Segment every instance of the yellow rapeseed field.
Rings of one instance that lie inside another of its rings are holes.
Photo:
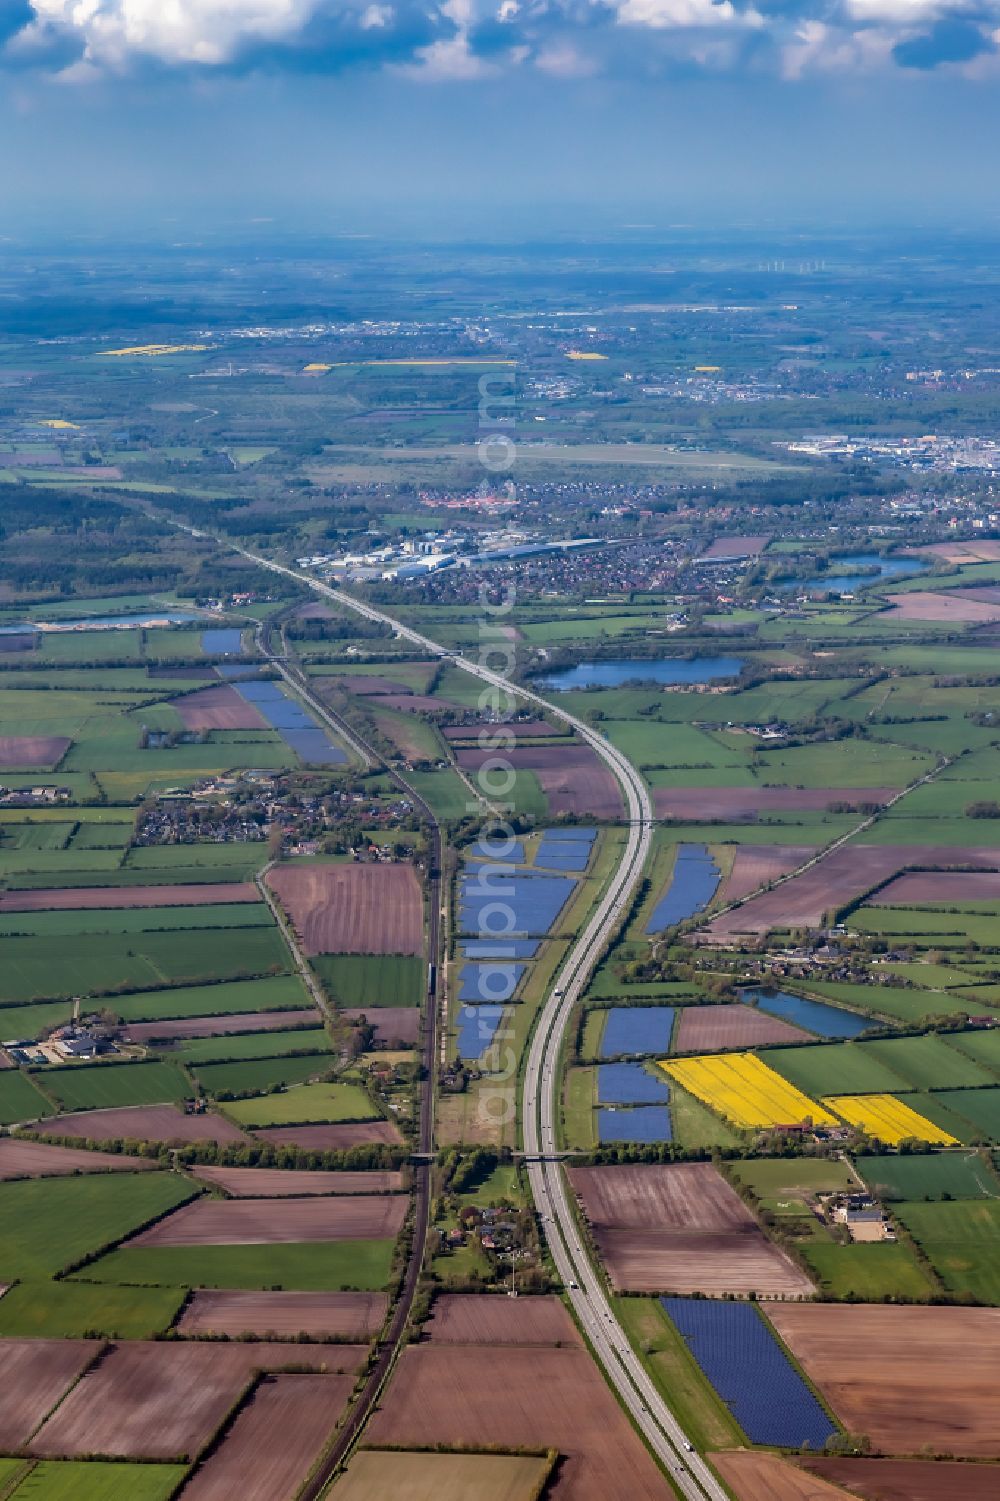
[[[566,357],[571,360],[578,361],[602,361],[607,360],[607,356],[601,353],[595,352],[573,350],[566,353]]]
[[[659,1061],[659,1066],[687,1090],[736,1125],[745,1128],[799,1124],[808,1119],[815,1124],[838,1125],[833,1115],[785,1080],[752,1053],[704,1055],[692,1058]]]
[[[64,419],[43,419],[38,422],[38,425],[57,430],[64,430],[68,429],[79,430],[80,425]]]
[[[935,1144],[948,1145],[958,1144],[956,1138],[941,1129],[897,1098],[888,1094],[825,1097],[824,1103],[851,1124],[889,1145],[895,1145],[907,1138],[915,1138]]]
[[[142,346],[128,347],[100,352],[107,357],[138,356],[157,356],[173,354],[183,352],[198,352],[206,350],[209,346],[202,344],[181,344],[175,345],[153,344]]]

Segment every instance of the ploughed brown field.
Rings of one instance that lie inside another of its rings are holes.
[[[403,1137],[395,1123],[383,1120],[374,1120],[369,1122],[339,1124],[270,1127],[258,1129],[252,1133],[256,1138],[268,1143],[297,1146],[306,1151],[342,1151],[357,1145],[372,1143],[395,1145],[402,1143]]]
[[[159,1105],[102,1109],[51,1117],[36,1128],[46,1134],[75,1137],[91,1140],[110,1140],[117,1139],[168,1142],[214,1141],[220,1143],[241,1142],[246,1140],[245,1135],[226,1119],[211,1113],[187,1115],[172,1105]]]
[[[700,933],[708,940],[722,942],[741,933],[763,934],[772,928],[814,927],[821,924],[826,913],[843,906],[903,870],[921,869],[940,870],[959,867],[980,867],[987,871],[1000,868],[1000,849],[923,846],[868,845],[861,843],[842,846],[798,876],[793,876],[776,889],[751,898],[739,908],[712,919]]]
[[[1000,1494],[1000,1465],[882,1459],[836,1459],[817,1456],[799,1459],[797,1463],[810,1474],[818,1476],[867,1501],[995,1501]]]
[[[565,1456],[546,1501],[604,1501],[620,1497],[633,1501],[663,1501],[668,1485],[622,1411],[588,1352],[578,1347],[431,1344],[407,1346],[380,1407],[365,1432],[369,1445],[448,1446],[552,1447]]]
[[[180,1456],[196,1457],[257,1372],[291,1365],[345,1376],[347,1382],[367,1356],[367,1346],[328,1344],[131,1341],[111,1346],[43,1425],[28,1447],[33,1456],[45,1458],[92,1456],[173,1460]]]
[[[0,1180],[28,1177],[42,1177],[111,1171],[134,1171],[152,1168],[155,1164],[147,1159],[118,1154],[70,1148],[12,1137],[0,1138]]]
[[[353,1380],[348,1376],[283,1374],[264,1378],[223,1439],[183,1488],[187,1501],[230,1501],[237,1496],[243,1501],[292,1501],[321,1453],[352,1390]]]
[[[916,556],[930,554],[943,558],[950,563],[962,563],[980,561],[1000,561],[1000,541],[987,539],[965,542],[947,540],[918,546],[906,551]]]
[[[18,736],[0,735],[0,770],[21,768],[50,770],[55,767],[69,748],[71,741],[67,736]]]
[[[565,745],[519,746],[504,755],[515,769],[531,770],[536,775],[548,802],[549,812],[553,815],[564,813],[607,818],[621,817],[623,810],[620,790],[614,777],[588,745],[571,743]],[[485,760],[496,753],[478,747],[456,750],[457,763],[467,771],[477,771]]]
[[[817,789],[756,786],[734,788],[718,787],[656,788],[652,794],[657,816],[695,822],[714,819],[726,821],[753,821],[761,814],[780,811],[823,811],[833,804],[854,810],[865,804],[881,805],[894,795],[894,789],[878,788],[851,788]]]
[[[306,1171],[259,1168],[221,1167],[194,1165],[190,1170],[193,1175],[237,1198],[261,1198],[336,1195],[388,1194],[401,1192],[404,1186],[402,1173],[388,1170],[356,1171]],[[0,1140],[0,1172],[3,1165],[3,1142]]]
[[[1000,604],[969,598],[963,590],[940,591],[915,591],[891,597],[891,607],[881,618],[887,620],[898,619],[924,621],[938,621],[975,624],[985,624],[1000,620]]]
[[[382,1293],[354,1292],[213,1290],[195,1290],[176,1327],[185,1335],[212,1334],[235,1338],[243,1334],[289,1338],[301,1333],[317,1336],[347,1336],[365,1340],[377,1333],[384,1321],[388,1304],[387,1296]]]
[[[746,1004],[725,1004],[683,1007],[680,1012],[673,1048],[674,1053],[707,1051],[725,1048],[740,1048],[808,1040],[808,1034],[796,1027]]]
[[[743,1450],[715,1453],[707,1456],[738,1501],[844,1501],[843,1493],[825,1480],[797,1468],[795,1464],[772,1453]]]
[[[815,853],[815,846],[760,845],[744,845],[737,848],[731,872],[725,880],[719,893],[720,900],[726,903],[742,899],[761,886],[789,873],[803,864]]]
[[[1000,1453],[1000,1309],[800,1304],[768,1305],[767,1316],[849,1432],[868,1434],[875,1447],[888,1453],[914,1454],[924,1448],[961,1457],[997,1457]]]
[[[371,675],[359,674],[348,676],[330,676],[319,680],[323,688],[334,688],[360,696],[369,695],[379,696],[408,694],[412,691],[406,684],[377,676]]]
[[[550,1296],[522,1296],[515,1300],[501,1295],[454,1294],[436,1298],[426,1332],[431,1341],[438,1344],[495,1345],[580,1345],[581,1338],[566,1308],[558,1298]]]
[[[702,557],[711,560],[740,559],[750,557],[759,557],[771,539],[769,535],[748,534],[722,537],[713,541]]]
[[[600,1254],[615,1288],[628,1291],[720,1294],[756,1292],[767,1297],[802,1297],[815,1291],[807,1277],[788,1256],[768,1240],[741,1199],[710,1163],[689,1164],[608,1166],[568,1169],[570,1182],[581,1201]]]
[[[375,1042],[391,1047],[397,1044],[404,1046],[415,1044],[419,1038],[420,1013],[417,1007],[373,1007],[366,1010],[362,1008],[348,1008],[337,1013],[352,1020],[359,1020],[363,1017],[373,1027]]]
[[[217,684],[185,695],[172,701],[172,706],[180,717],[186,729],[190,731],[221,730],[257,730],[270,728],[268,723],[256,707],[240,695],[235,688],[227,684]]]
[[[321,864],[278,866],[266,878],[290,916],[307,953],[401,954],[420,955],[423,948],[423,914],[421,890],[414,866],[407,864],[379,865]]]
[[[321,1025],[323,1019],[320,1012],[315,1010],[293,1010],[287,1011],[235,1014],[213,1017],[179,1019],[128,1024],[125,1034],[130,1041],[140,1042],[161,1038],[187,1038],[284,1029]]]
[[[102,1348],[101,1340],[0,1339],[0,1450],[14,1452],[25,1444],[43,1416],[49,1412]]]
[[[258,902],[262,900],[257,887],[251,882],[156,886],[49,888],[11,890],[0,895],[0,911],[13,911],[121,909]]]
[[[378,698],[377,707],[386,707],[401,712],[418,713],[450,710],[462,707],[443,698],[411,692],[382,694]]]
[[[373,722],[379,731],[390,743],[394,744],[409,764],[414,764],[426,758],[427,751],[423,725],[415,721],[404,719],[396,715],[377,712],[377,707],[390,702],[386,698],[369,699],[369,707],[376,711],[372,714]]]
[[[288,1200],[278,1204],[268,1199],[201,1199],[179,1209],[125,1244],[148,1247],[298,1243],[395,1237],[406,1216],[407,1200],[403,1195],[366,1195]]]
[[[1000,871],[911,872],[898,877],[885,886],[870,899],[870,905],[907,905],[915,903],[933,903],[937,905],[959,905],[967,901],[994,900],[1000,897]]]

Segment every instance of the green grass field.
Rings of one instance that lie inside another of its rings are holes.
[[[188,930],[181,939],[176,932],[146,932],[135,934],[82,933],[69,944],[54,946],[50,937],[9,937],[0,942],[0,998],[6,1002],[86,994],[101,995],[120,989],[137,989],[145,985],[190,983],[246,975],[264,975],[288,969],[291,959],[276,926],[245,929]]]
[[[670,1109],[674,1138],[682,1147],[690,1149],[734,1146],[740,1141],[739,1136],[715,1114],[672,1080],[670,1086]]]
[[[842,1094],[898,1091],[903,1085],[903,1079],[879,1058],[870,1056],[858,1043],[845,1042],[837,1044],[759,1050],[759,1055],[765,1063],[813,1098],[826,1094]]]
[[[0,1074],[0,1125],[9,1125],[30,1120],[54,1113],[54,1107],[39,1091],[31,1081],[31,1076],[19,1070],[2,1070]],[[23,1036],[19,1030],[15,1035]]]
[[[194,1197],[195,1186],[177,1174],[151,1172],[90,1175],[63,1179],[24,1180],[0,1184],[0,1282],[18,1279],[34,1280],[55,1274],[78,1259],[128,1235],[145,1222]]]
[[[1000,1260],[997,1256],[997,1246],[1000,1239],[1000,1201],[992,1199],[985,1201],[948,1202],[928,1204],[908,1203],[896,1207],[895,1212],[928,1257],[945,1287],[955,1295],[969,1294],[982,1302],[992,1304],[1000,1303]]]
[[[75,938],[82,934],[133,935],[155,932],[207,929],[220,930],[274,927],[273,919],[265,903],[249,903],[175,907],[96,910],[45,911],[30,913],[0,913],[0,937],[16,935],[47,938]]]
[[[420,957],[393,955],[317,955],[310,961],[334,1003],[342,1008],[419,1006],[423,1001],[426,979],[426,966]]]
[[[86,1268],[86,1279],[126,1285],[178,1287],[283,1288],[304,1290],[379,1289],[388,1281],[394,1244],[391,1240],[353,1241],[185,1247],[129,1247],[116,1250]]]
[[[181,1465],[95,1461],[42,1461],[35,1464],[13,1492],[4,1494],[8,1501],[170,1501],[187,1468]],[[5,1478],[0,1471],[0,1486]],[[15,1466],[22,1462],[12,1461]]]
[[[171,1050],[169,1056],[182,1058],[186,1065],[198,1065],[233,1062],[244,1059],[272,1058],[303,1051],[316,1053],[329,1050],[329,1036],[323,1027],[315,1027],[243,1033],[184,1040]]]
[[[994,1076],[980,1065],[948,1045],[944,1038],[933,1033],[922,1036],[860,1043],[859,1048],[907,1081],[911,1087],[938,1090],[971,1088],[995,1083]]]
[[[177,1314],[183,1296],[179,1291],[156,1288],[121,1287],[66,1279],[43,1282],[21,1282],[10,1288],[0,1301],[0,1337],[37,1338],[45,1337],[76,1338],[97,1334],[108,1338],[149,1339],[168,1328]]]
[[[992,1141],[1000,1141],[1000,1087],[995,1086],[987,1088],[936,1091],[932,1098],[970,1123],[973,1136],[982,1137]]]
[[[864,1156],[858,1158],[855,1165],[869,1187],[883,1199],[895,1201],[911,1200],[974,1199],[1000,1194],[1000,1183],[992,1169],[973,1153],[949,1151],[931,1154]]]
[[[72,1002],[68,1001],[0,1006],[0,1041],[35,1040],[43,1028],[58,1026],[71,1019],[73,1007]]]
[[[1000,1074],[1000,1029],[985,1031],[973,1031],[949,1035],[947,1039],[949,1045],[989,1069]]]
[[[440,768],[428,771],[411,771],[407,779],[417,793],[425,799],[439,818],[444,821],[456,821],[466,816],[470,802],[475,801],[467,786],[452,768]]]
[[[842,1245],[812,1239],[803,1245],[803,1252],[823,1291],[834,1297],[843,1298],[856,1297],[866,1302],[902,1297],[923,1300],[930,1298],[933,1288],[908,1249],[897,1243],[883,1243]]]
[[[193,1090],[183,1074],[174,1064],[158,1061],[123,1061],[106,1064],[73,1064],[41,1071],[36,1076],[39,1085],[57,1100],[63,1110],[72,1111],[174,1102],[192,1096]]]
[[[298,975],[288,974],[207,985],[196,985],[116,995],[103,1002],[124,1021],[195,1018],[259,1012],[307,1009],[311,1006],[310,998]]]
[[[378,1114],[365,1091],[356,1085],[345,1083],[315,1083],[296,1086],[278,1094],[227,1103],[225,1113],[242,1126],[263,1127],[288,1124],[329,1123],[378,1119]]]
[[[196,1066],[195,1073],[206,1092],[215,1095],[221,1092],[238,1092],[266,1089],[277,1084],[297,1084],[325,1073],[335,1064],[332,1055],[328,1052],[299,1056],[272,1056]]]
[[[593,1149],[597,1143],[595,1107],[596,1103],[596,1073],[592,1067],[578,1067],[570,1070],[566,1078],[563,1097],[563,1135],[567,1148],[587,1151]]]
[[[799,1158],[777,1158],[729,1162],[728,1171],[741,1182],[747,1184],[760,1198],[785,1198],[803,1201],[818,1193],[848,1190],[854,1186],[854,1180],[845,1164],[837,1160]]]

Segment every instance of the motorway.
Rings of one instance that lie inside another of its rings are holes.
[[[564,721],[593,748],[617,778],[626,801],[628,831],[622,859],[598,905],[561,966],[534,1030],[524,1070],[522,1125],[529,1182],[548,1246],[578,1321],[625,1409],[686,1501],[730,1501],[726,1492],[694,1447],[621,1328],[580,1231],[557,1154],[558,1083],[563,1042],[572,1012],[619,921],[626,915],[648,858],[654,822],[649,794],[637,770],[615,746],[583,720],[480,663],[457,655],[387,614],[301,572],[238,546],[228,539],[216,538],[254,563],[288,578],[372,621],[385,625],[432,657],[445,659],[505,694],[515,695]]]

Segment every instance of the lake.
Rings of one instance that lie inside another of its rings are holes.
[[[751,997],[760,1010],[802,1027],[821,1037],[834,1038],[853,1038],[875,1024],[872,1020],[824,1003],[811,1000],[779,990],[750,989],[741,992],[741,999]]]
[[[883,582],[888,579],[905,577],[923,571],[927,565],[922,560],[898,557],[883,557],[874,553],[860,553],[836,558],[827,572],[813,576],[802,584],[781,585],[783,589],[823,590],[838,593],[851,593],[867,585]],[[878,569],[877,573],[852,571],[858,569]]]
[[[597,687],[617,687],[631,682],[650,681],[665,685],[701,684],[738,676],[743,666],[743,659],[727,656],[678,658],[643,661],[619,659],[580,663],[573,667],[563,668],[534,680],[539,687],[559,691]]]

